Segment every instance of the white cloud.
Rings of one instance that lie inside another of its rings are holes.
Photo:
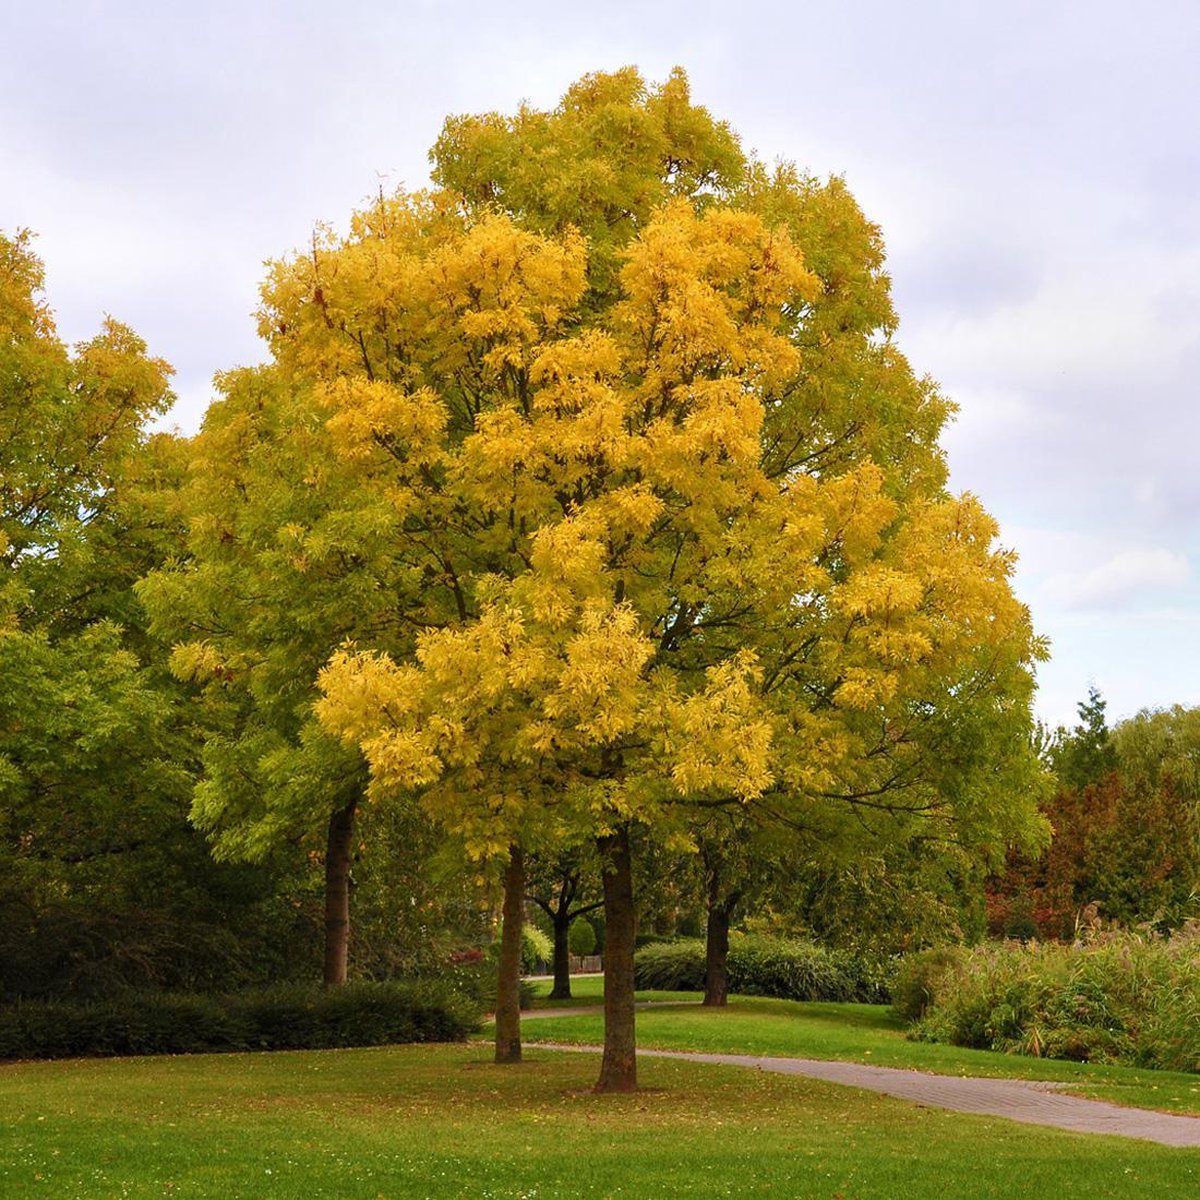
[[[1060,608],[1070,610],[1115,609],[1124,608],[1139,600],[1154,598],[1160,593],[1177,589],[1187,584],[1191,578],[1191,568],[1185,555],[1160,547],[1124,549],[1091,569],[1055,572],[1044,579],[1040,590],[1045,599]]]

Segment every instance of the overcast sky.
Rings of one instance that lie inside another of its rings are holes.
[[[423,0],[104,2],[7,3],[0,89],[0,230],[34,229],[61,335],[72,342],[94,333],[105,311],[130,324],[176,368],[177,424],[187,433],[198,425],[215,371],[262,360],[251,319],[264,260],[303,246],[318,219],[339,226],[378,187],[423,186],[429,149],[447,113],[551,106],[579,74],[633,63],[656,82],[678,63],[689,71],[694,99],[728,121],[764,160],[789,159],[818,175],[841,174],[885,235],[901,323],[899,341],[917,370],[935,377],[962,409],[947,438],[955,488],[979,493],[1022,558],[1016,587],[1053,645],[1053,660],[1040,669],[1039,713],[1051,722],[1070,721],[1090,682],[1102,689],[1114,718],[1148,707],[1200,703],[1200,591],[1196,545],[1200,510],[1200,2],[1189,0],[1131,3],[919,0],[558,4]]]

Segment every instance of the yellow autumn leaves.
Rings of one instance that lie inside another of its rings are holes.
[[[329,344],[319,392],[336,452],[366,490],[392,504],[440,571],[452,568],[463,606],[458,619],[420,635],[407,662],[376,648],[343,648],[320,675],[319,720],[369,757],[377,791],[425,789],[442,817],[480,855],[529,835],[530,820],[595,818],[595,807],[652,821],[674,797],[753,798],[769,788],[834,790],[854,760],[904,744],[913,708],[980,677],[982,655],[1019,672],[1035,650],[1025,612],[1008,591],[1009,560],[990,546],[996,529],[972,498],[952,500],[863,455],[838,472],[765,469],[780,437],[821,438],[820,394],[805,393],[797,324],[822,287],[788,233],[747,210],[677,201],[662,206],[625,250],[619,299],[596,312],[588,307],[588,247],[573,229],[554,237],[526,232],[502,214],[456,221],[441,210],[428,237],[415,216],[394,241],[375,230],[316,259],[323,301],[299,305],[286,287],[271,294],[286,323],[316,319],[306,337]],[[867,402],[860,422],[882,420]]]
[[[878,235],[841,185],[747,162],[730,131],[688,102],[682,75],[653,90],[628,72],[582,80],[555,113],[451,119],[435,149],[437,192],[383,197],[353,218],[347,237],[321,230],[308,251],[269,269],[259,321],[275,361],[268,378],[241,380],[224,416],[201,439],[202,470],[195,544],[216,561],[225,551],[241,488],[256,498],[242,515],[297,604],[296,646],[353,637],[325,662],[315,712],[324,726],[368,757],[376,795],[419,792],[444,824],[481,857],[567,829],[582,837],[631,815],[678,840],[680,801],[744,803],[771,791],[777,806],[829,795],[943,784],[923,768],[944,740],[943,715],[1021,714],[1039,645],[1009,587],[1010,559],[994,549],[995,526],[973,498],[949,498],[937,436],[949,406],[888,341],[894,324]],[[200,642],[177,653],[178,670],[195,676],[224,668]],[[287,477],[288,517],[272,530],[272,478]],[[312,483],[313,509],[296,499],[295,480]],[[250,621],[271,598],[243,597]],[[625,140],[608,140],[618,111]]]

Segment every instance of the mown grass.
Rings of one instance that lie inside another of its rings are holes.
[[[960,1200],[1038,1196],[1139,1198],[1195,1194],[1200,1180],[1200,1150],[1175,1150],[1117,1138],[1075,1135],[931,1110],[852,1089],[746,1070],[646,1058],[640,1066],[644,1091],[629,1097],[595,1097],[587,1089],[598,1067],[592,1056],[534,1051],[517,1067],[494,1067],[484,1046],[472,1045],[11,1064],[0,1067],[0,1194],[8,1200],[31,1198],[190,1197],[375,1200],[414,1197],[818,1197],[845,1200],[900,1200],[946,1194]]]
[[[637,992],[637,1000],[676,1001],[674,1006],[640,1008],[637,1016],[638,1044],[644,1047],[846,1060],[948,1074],[1049,1080],[1065,1083],[1070,1093],[1137,1107],[1200,1114],[1200,1075],[1025,1057],[907,1040],[905,1025],[885,1006],[833,1003],[804,1003],[748,997],[736,997],[724,1010],[699,1007],[700,993]],[[523,1031],[524,1040],[592,1044],[603,1040],[603,1022],[598,1012],[528,1021]],[[603,981],[599,977],[573,980],[574,1003],[583,1007],[603,1002]]]

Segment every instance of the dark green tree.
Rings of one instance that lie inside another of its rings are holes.
[[[250,940],[229,932],[238,914],[257,909],[249,927],[266,926],[261,886],[247,894],[244,875],[216,871],[186,816],[196,750],[189,708],[149,639],[131,586],[140,575],[175,550],[181,530],[170,500],[182,463],[176,438],[148,433],[146,424],[169,406],[168,370],[128,328],[108,319],[99,335],[72,351],[61,343],[42,293],[42,270],[27,234],[0,238],[0,673],[0,975],[7,993],[98,992],[121,986],[210,984],[222,968],[237,976],[253,970]]]

